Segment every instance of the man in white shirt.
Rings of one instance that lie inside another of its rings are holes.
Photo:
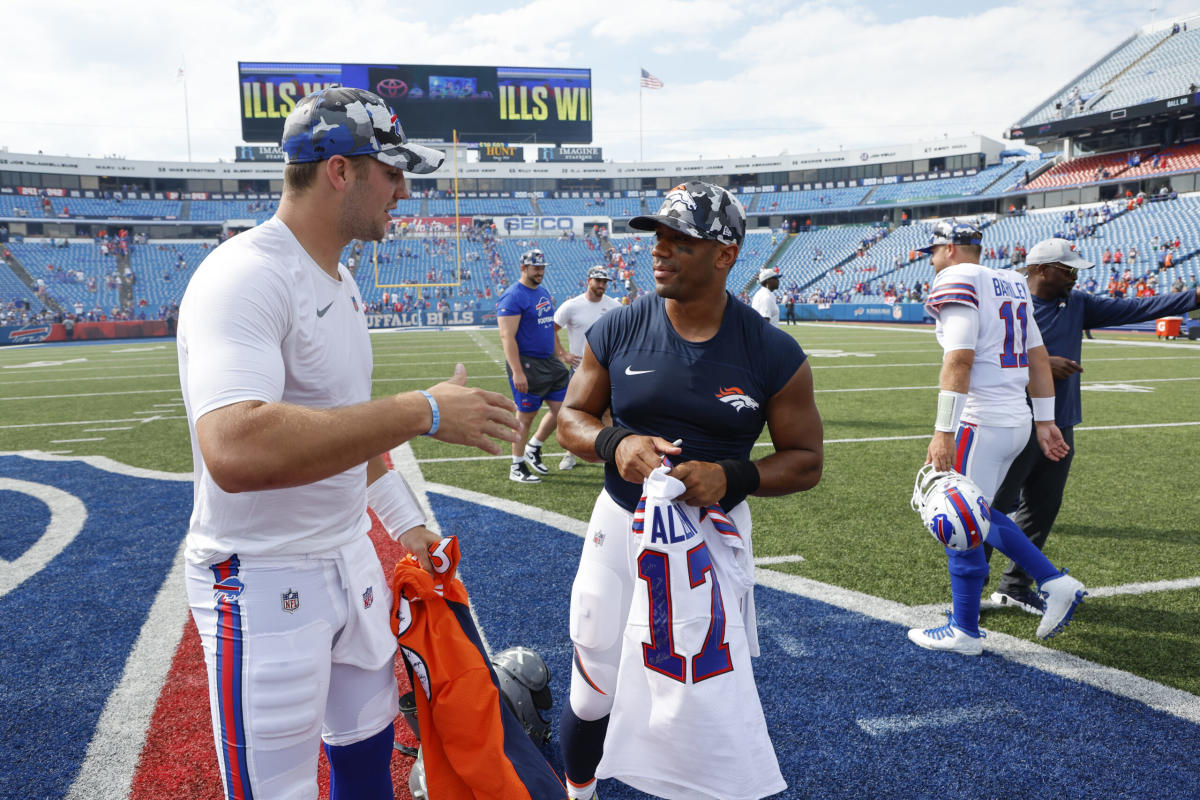
[[[282,148],[287,155],[282,196],[276,216],[220,245],[196,270],[181,304],[177,341],[178,361],[194,460],[194,507],[185,544],[188,601],[204,647],[218,762],[226,797],[316,797],[318,747],[323,741],[331,769],[331,795],[376,800],[394,797],[390,766],[398,704],[394,665],[395,640],[389,628],[391,589],[369,538],[368,504],[386,529],[433,571],[427,548],[439,538],[425,527],[420,507],[398,474],[386,469],[381,454],[420,434],[500,454],[500,442],[516,440],[514,405],[500,394],[467,388],[462,364],[452,379],[427,389],[371,399],[372,354],[358,285],[337,258],[351,240],[380,240],[397,200],[409,196],[403,172],[432,173],[445,158],[440,152],[408,143],[392,109],[371,92],[338,87],[311,94],[298,102],[284,124]]]
[[[588,266],[588,284],[581,294],[576,295],[562,304],[554,314],[554,336],[558,337],[558,331],[566,329],[566,362],[571,368],[571,374],[575,375],[575,369],[583,359],[583,350],[587,348],[587,333],[592,324],[614,308],[620,308],[620,302],[604,293],[608,288],[608,271],[603,265]],[[571,469],[577,463],[574,452],[568,451],[558,465],[558,469]]]
[[[778,327],[780,323],[779,305],[775,293],[779,286],[779,276],[774,269],[767,268],[760,271],[758,277],[760,287],[753,296],[751,300],[751,307],[773,325]]]
[[[561,330],[566,329],[568,334],[567,362],[573,371],[581,361],[586,345],[585,333],[599,318],[609,311],[620,307],[620,302],[606,294],[610,277],[606,268],[600,264],[588,268],[587,285],[584,292],[564,302],[556,311],[554,317],[555,336]],[[559,463],[559,470],[569,470],[577,464],[576,456],[568,451]]]

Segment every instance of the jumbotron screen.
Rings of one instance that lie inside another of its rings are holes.
[[[302,97],[333,85],[367,89],[381,95],[397,114],[407,136],[417,139],[451,141],[453,130],[461,142],[493,142],[590,143],[592,139],[591,70],[587,69],[355,64],[335,64],[264,62],[239,62],[239,98],[244,142],[280,142],[284,119]]]

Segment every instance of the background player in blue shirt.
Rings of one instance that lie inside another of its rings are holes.
[[[1087,329],[1136,323],[1165,316],[1181,315],[1200,306],[1200,290],[1141,298],[1120,299],[1073,290],[1080,270],[1091,269],[1095,266],[1074,252],[1067,240],[1052,238],[1038,243],[1026,254],[1027,277],[1035,318],[1049,356],[1055,391],[1055,421],[1072,450],[1060,461],[1051,461],[1042,454],[1033,438],[1015,459],[994,498],[993,506],[1004,512],[1017,508],[1008,515],[1041,550],[1059,511],[1075,448],[1072,428],[1081,422],[1081,367],[1082,333]],[[1041,614],[1045,603],[1031,588],[1032,579],[1011,561],[991,599],[1003,605],[1014,605],[1032,613]]]
[[[548,262],[542,250],[532,249],[521,255],[521,278],[499,297],[496,311],[510,385],[518,411],[522,440],[513,444],[510,480],[523,483],[541,483],[537,473],[545,475],[548,471],[541,459],[541,445],[556,429],[559,410],[565,396],[570,374],[563,360],[567,354],[555,336],[553,299],[542,283]],[[544,400],[549,409],[534,435],[526,442],[533,421]]]
[[[719,502],[745,537],[751,536],[751,519],[744,497],[781,495],[812,488],[820,479],[823,460],[823,427],[814,399],[811,368],[796,341],[728,293],[725,285],[745,234],[745,214],[737,200],[721,187],[692,180],[669,191],[658,214],[631,219],[631,227],[656,232],[651,258],[656,292],[601,317],[587,333],[587,346],[562,408],[559,442],[582,459],[605,462],[605,487],[596,502],[572,592],[570,629],[575,651],[569,702],[565,703],[560,728],[571,798],[591,798],[610,713],[621,713],[621,697],[614,697],[621,636],[637,581],[632,563],[631,522],[644,480],[669,454],[676,465],[671,474],[686,485],[681,501],[701,507]],[[766,424],[775,450],[757,461],[750,461],[752,447]],[[600,417],[611,407],[613,425],[605,426]]]

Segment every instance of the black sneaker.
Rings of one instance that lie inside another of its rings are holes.
[[[1035,592],[1030,589],[1011,589],[999,590],[993,593],[990,598],[992,602],[1004,607],[1014,607],[1035,615],[1042,615],[1045,610],[1045,601]]]
[[[526,444],[524,451],[524,458],[531,468],[542,475],[548,474],[549,470],[543,463],[541,455],[542,450],[541,446],[534,447]]]
[[[509,479],[512,481],[522,483],[540,483],[542,479],[532,473],[528,467],[525,461],[511,464]]]

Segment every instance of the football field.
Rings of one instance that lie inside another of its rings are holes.
[[[941,354],[929,327],[809,323],[785,327],[809,353],[825,432],[825,471],[816,489],[785,498],[751,498],[763,652],[754,669],[790,797],[997,797],[1027,794],[1100,797],[1200,797],[1200,584],[1200,459],[1200,344],[1101,331],[1083,347],[1083,423],[1075,429],[1076,454],[1062,510],[1045,552],[1086,584],[1090,594],[1065,632],[1045,643],[1032,636],[1038,620],[1018,610],[985,609],[980,625],[989,633],[981,659],[918,650],[905,639],[905,627],[939,625],[950,600],[944,553],[907,505],[930,434]],[[128,341],[0,349],[0,633],[8,644],[0,657],[5,741],[29,743],[0,770],[0,798],[24,786],[34,797],[154,797],[130,788],[137,766],[158,757],[151,714],[172,684],[177,647],[187,619],[174,576],[190,503],[191,454],[171,341]],[[517,485],[507,479],[507,460],[420,437],[392,457],[425,492],[442,533],[460,536],[463,577],[490,647],[533,646],[551,665],[556,715],[569,679],[567,600],[586,521],[603,477],[598,465],[556,470],[560,447],[545,447],[550,473],[540,485]],[[470,384],[508,393],[498,333],[484,329],[373,334],[376,395],[428,387],[465,363]],[[145,722],[111,722],[117,704],[144,711]],[[615,784],[601,788],[605,799],[641,796]],[[128,752],[97,760],[118,737]],[[715,720],[704,736],[732,735]],[[996,556],[988,595],[1005,563]],[[181,787],[176,797],[210,797]],[[770,447],[765,431],[757,453]]]

